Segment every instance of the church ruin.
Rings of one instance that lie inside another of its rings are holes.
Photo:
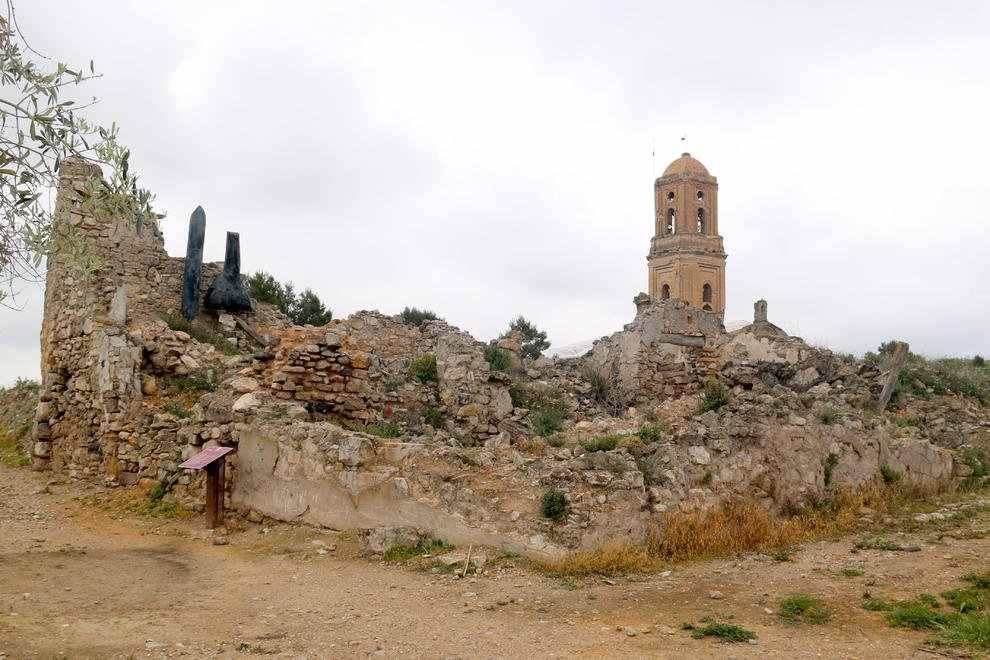
[[[636,540],[665,512],[708,507],[744,495],[776,510],[796,508],[838,486],[855,487],[876,478],[883,465],[922,487],[941,487],[966,477],[965,466],[952,450],[960,441],[944,429],[910,435],[859,411],[867,410],[883,385],[879,367],[845,360],[793,337],[768,321],[766,302],[757,302],[753,325],[725,333],[725,255],[717,228],[717,183],[700,163],[685,153],[656,181],[657,225],[649,260],[651,293],[635,297],[636,319],[622,330],[598,341],[587,355],[573,360],[522,360],[511,337],[499,342],[513,367],[498,367],[486,357],[493,347],[438,319],[415,325],[375,312],[360,312],[320,327],[294,326],[273,307],[241,298],[237,236],[229,234],[226,265],[169,257],[156,226],[136,226],[132,219],[96,216],[82,202],[79,183],[100,172],[84,162],[65,162],[62,167],[55,220],[75,229],[97,260],[92,272],[59,257],[49,263],[42,334],[42,382],[32,444],[35,466],[114,486],[154,480],[180,502],[201,503],[200,477],[178,466],[205,446],[235,446],[226,476],[226,496],[235,515],[266,516],[347,530],[404,529],[456,543],[481,543],[536,555],[554,555],[616,539]],[[968,433],[965,442],[986,442],[978,408],[960,404],[949,413]],[[731,391],[731,404],[700,414],[697,393],[709,382]],[[550,488],[566,493],[568,512],[561,520],[540,515],[540,497]],[[206,219],[197,211],[189,254],[196,260]],[[611,449],[591,448],[584,441],[602,433],[621,438]],[[838,422],[827,425],[816,420],[821,405],[843,411]],[[647,424],[657,425],[657,437],[644,443],[636,433]],[[549,410],[557,416],[556,429],[544,423]]]

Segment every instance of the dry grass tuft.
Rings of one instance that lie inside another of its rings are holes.
[[[561,576],[603,575],[630,573],[643,573],[654,572],[663,568],[665,563],[662,559],[651,554],[647,546],[617,543],[603,546],[594,550],[574,552],[558,559],[539,561],[538,566],[549,574]]]
[[[841,491],[831,499],[785,517],[774,515],[755,500],[739,500],[725,503],[705,511],[679,512],[665,514],[658,525],[649,531],[643,544],[616,543],[592,550],[575,552],[558,559],[538,563],[543,570],[554,575],[576,575],[654,572],[673,563],[727,556],[754,551],[770,553],[811,541],[841,536],[860,527],[861,508],[868,507],[880,516],[902,510],[927,495],[905,484],[886,485],[875,483],[854,491]]]

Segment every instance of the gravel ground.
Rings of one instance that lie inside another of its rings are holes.
[[[881,597],[908,597],[958,586],[958,576],[990,567],[989,538],[941,539],[924,527],[899,539],[922,547],[918,552],[851,551],[853,539],[807,545],[785,563],[757,555],[673,567],[670,574],[563,580],[532,571],[519,559],[492,560],[482,575],[463,579],[419,565],[389,565],[360,557],[349,535],[284,524],[238,524],[226,534],[227,545],[214,545],[201,516],[177,520],[143,517],[123,506],[137,492],[102,490],[28,471],[0,466],[0,658],[240,657],[246,655],[323,658],[394,657],[431,658],[677,657],[882,658],[936,657],[924,649],[925,634],[887,628],[881,616],[859,607],[864,590]],[[825,625],[785,625],[773,612],[780,597],[796,592],[813,594],[828,602],[835,616]],[[759,635],[755,644],[730,644],[694,639],[679,626],[710,615],[743,626]],[[990,514],[983,513],[966,523],[970,530],[987,530]],[[837,572],[844,567],[859,567],[865,575],[845,578]]]

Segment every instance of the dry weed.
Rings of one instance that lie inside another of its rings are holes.
[[[776,516],[758,502],[751,500],[738,500],[724,503],[709,510],[666,513],[648,533],[645,542],[640,544],[623,543],[606,545],[598,549],[575,552],[558,559],[538,563],[542,570],[555,575],[575,575],[653,572],[673,563],[727,556],[745,552],[768,552],[812,541],[840,536],[859,528],[864,507],[881,516],[906,510],[932,494],[902,483],[887,485],[873,483],[860,489],[840,491],[831,499],[806,508],[788,516]]]
[[[538,562],[538,566],[547,573],[563,576],[591,575],[654,572],[661,569],[666,564],[661,558],[651,554],[647,546],[617,543],[607,545],[591,550],[574,552],[557,559]]]

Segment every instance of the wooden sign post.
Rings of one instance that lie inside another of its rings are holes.
[[[208,528],[214,529],[223,524],[224,514],[224,491],[225,455],[235,450],[233,447],[222,447],[218,446],[205,448],[197,454],[180,464],[179,468],[192,469],[206,469],[206,511]]]

